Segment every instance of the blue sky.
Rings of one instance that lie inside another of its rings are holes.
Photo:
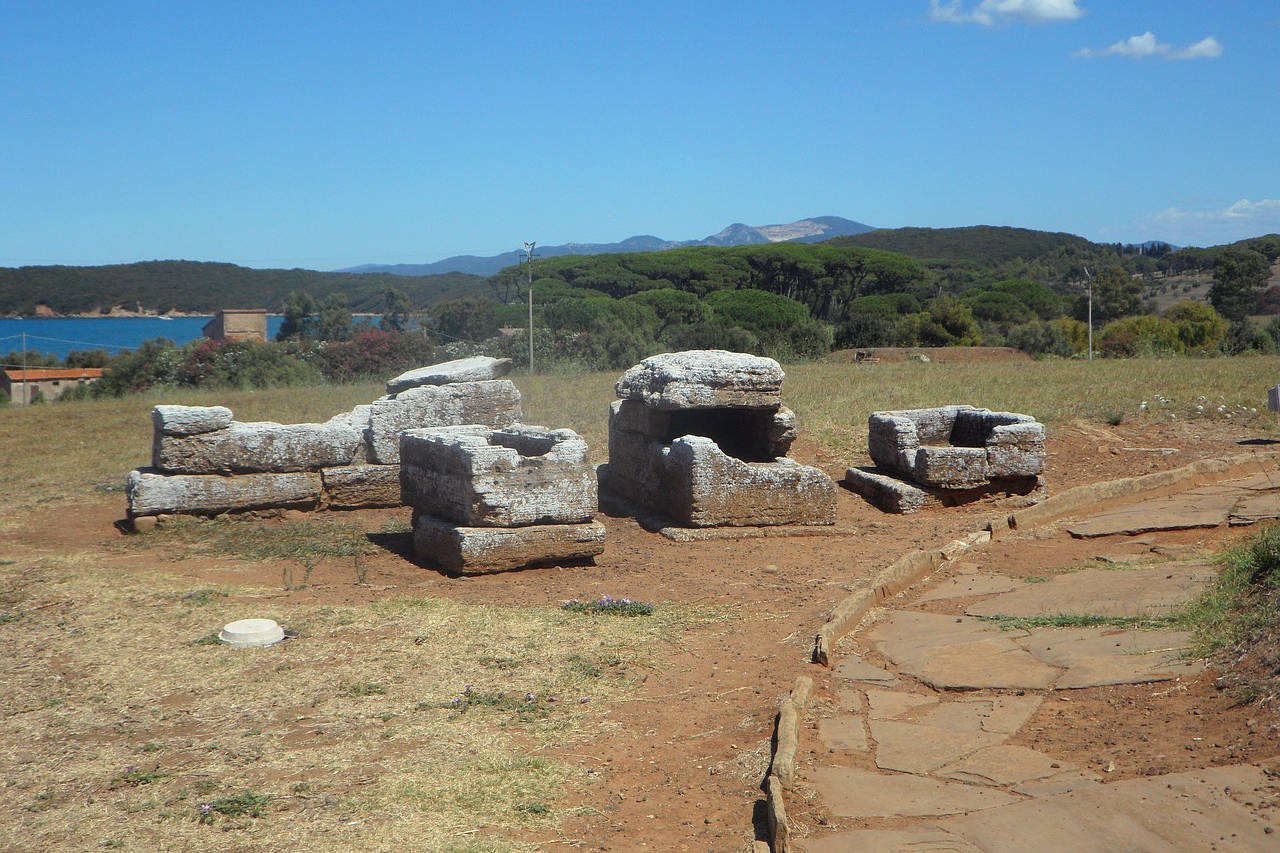
[[[772,3],[90,2],[16,2],[0,5],[0,180],[0,265],[114,263],[167,257],[327,270],[367,262],[425,262],[460,253],[493,254],[532,238],[542,244],[613,241],[644,232],[675,240],[705,236],[734,221],[760,225],[833,214],[884,227],[1001,224],[1071,232],[1108,242],[1158,238],[1200,246],[1280,230],[1280,58],[1280,3],[1236,0],[999,0]]]

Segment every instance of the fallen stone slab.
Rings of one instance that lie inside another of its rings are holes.
[[[855,656],[851,655],[840,660],[834,668],[835,676],[852,681],[868,682],[879,684],[891,684],[897,681],[896,677],[890,672],[884,669],[867,663]]]
[[[400,481],[403,502],[421,513],[469,527],[518,527],[532,525],[586,523],[597,510],[596,474],[588,462],[588,445],[571,429],[550,430],[536,426],[516,425],[500,429],[471,426],[413,430],[400,434]]]
[[[1273,851],[1277,849],[1276,835],[1265,831],[1271,821],[1259,807],[1274,793],[1274,784],[1257,766],[1239,765],[1210,768],[1084,787],[1065,794],[1026,801],[939,821],[938,828],[960,837],[986,853],[1023,853],[1029,850],[1053,849],[1083,853],[1112,853],[1116,851],[1176,851],[1180,853],[1200,853],[1204,851]]]
[[[583,561],[604,553],[605,526],[595,521],[583,524],[541,525],[516,528],[464,527],[425,515],[418,515],[413,524],[414,553],[419,559],[452,574],[482,574],[542,565]]]
[[[413,387],[392,397],[380,399],[370,404],[369,427],[370,461],[385,464],[398,464],[400,460],[400,434],[406,430],[472,424],[493,428],[509,426],[521,420],[521,395],[515,385],[507,379]]]
[[[1017,798],[1000,790],[909,775],[879,773],[851,768],[817,767],[808,774],[808,781],[834,814],[848,818],[947,815],[987,809],[1016,802]]]
[[[158,405],[152,409],[152,420],[156,431],[168,435],[190,435],[209,432],[229,427],[233,421],[233,413],[229,408],[221,406],[202,406]]]
[[[385,383],[387,394],[397,394],[410,388],[426,386],[499,379],[511,372],[513,364],[510,358],[494,358],[486,356],[474,356],[444,362],[407,371]]]
[[[936,775],[955,780],[975,784],[1005,787],[1044,779],[1077,769],[1069,762],[1059,760],[1038,751],[1016,745],[1001,744],[980,749],[937,770]]]
[[[913,483],[886,471],[874,468],[856,467],[847,469],[841,484],[885,513],[910,514],[925,508],[958,506],[993,497],[1023,497],[1033,502],[1044,497],[1046,490],[1043,478],[1036,476],[979,481],[969,487],[944,488]]]
[[[655,355],[627,370],[614,386],[618,398],[640,400],[653,409],[740,408],[778,408],[781,404],[781,387],[784,374],[778,362],[769,358],[720,350],[695,350]]]
[[[927,705],[935,705],[940,700],[935,696],[928,696],[896,690],[869,689],[865,691],[868,702],[870,719],[891,720]]]
[[[1093,785],[1097,785],[1102,783],[1101,777],[1096,774],[1078,771],[1072,771],[1059,774],[1042,779],[1032,780],[1018,784],[1012,788],[1013,792],[1032,797],[1048,797],[1063,794]]]
[[[818,720],[818,740],[830,751],[853,751],[864,752],[869,748],[862,716],[853,715],[841,715],[842,716],[823,718]]]
[[[909,611],[893,611],[867,635],[881,652],[910,675],[938,689],[1046,689],[1054,683],[1062,671],[1037,659],[1014,640],[1027,635],[1021,631],[1004,631],[975,619]]]
[[[1190,493],[1145,501],[1094,515],[1067,527],[1069,534],[1076,538],[1093,538],[1112,535],[1133,535],[1153,531],[1216,527],[1224,524],[1240,497],[1234,492],[1204,494]]]
[[[937,828],[931,824],[920,824],[906,829],[885,830],[881,829],[857,830],[819,838],[806,838],[801,849],[806,853],[905,853],[984,853],[980,849],[960,838]]]
[[[1169,680],[1176,677],[1193,675],[1204,667],[1201,663],[1180,660],[1180,653],[1190,645],[1189,632],[1142,630],[1118,630],[1114,628],[1097,627],[1076,629],[1066,628],[1035,629],[1017,641],[1038,659],[1067,669],[1054,684],[1056,689],[1071,689]]]
[[[1238,502],[1229,514],[1228,521],[1231,526],[1243,526],[1280,518],[1280,491],[1270,493],[1247,496]]]
[[[137,517],[164,514],[215,514],[235,510],[281,507],[311,507],[320,504],[323,486],[320,474],[311,472],[275,474],[245,474],[233,476],[207,475],[168,475],[137,469],[129,474],[125,487],[130,517]]]
[[[988,595],[1013,591],[1026,586],[1026,582],[1006,575],[972,573],[948,579],[931,587],[916,600],[921,603],[940,600]]]
[[[364,464],[323,468],[321,472],[328,505],[335,509],[347,509],[401,506],[400,466]]]
[[[868,725],[875,744],[875,763],[878,768],[921,775],[929,773],[986,747],[994,746],[1002,742],[1004,736],[976,731],[957,732],[926,725],[889,720],[871,719]]]
[[[943,703],[917,717],[920,723],[954,731],[981,732],[1006,735],[1011,735],[1017,732],[1042,704],[1042,698],[1037,695],[1020,696],[1007,694],[987,697],[959,699]]]
[[[1053,576],[1041,583],[1021,584],[1015,589],[994,596],[965,608],[970,615],[1029,617],[1080,614],[1126,617],[1143,617],[1167,614],[1196,597],[1216,576],[1216,570],[1208,562],[1165,563],[1139,568],[1106,570],[1092,569]]]
[[[305,471],[324,467],[348,465],[353,462],[363,439],[362,429],[354,427],[345,414],[325,423],[282,424],[271,422],[244,423],[234,422],[228,427],[214,431],[187,435],[156,434],[153,444],[153,467],[167,473],[186,474],[275,473]]]

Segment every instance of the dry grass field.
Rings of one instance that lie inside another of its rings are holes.
[[[403,533],[395,515],[352,514],[353,521],[216,521],[176,524],[127,539],[105,525],[77,549],[43,541],[29,523],[98,502],[124,509],[120,485],[127,471],[149,460],[150,407],[160,402],[230,405],[239,420],[316,421],[379,395],[379,385],[360,385],[249,392],[202,392],[0,410],[0,649],[0,691],[6,720],[0,739],[0,848],[14,850],[373,850],[534,851],[557,838],[578,794],[594,785],[595,742],[613,727],[608,714],[693,634],[739,618],[732,607],[664,601],[651,616],[613,617],[567,612],[550,599],[536,606],[466,602],[369,587],[361,569],[371,535]],[[1263,410],[1264,388],[1280,379],[1280,358],[967,364],[796,365],[788,369],[784,398],[797,413],[805,441],[832,458],[853,460],[865,453],[865,418],[871,410],[962,402],[1033,413],[1048,423],[1231,420],[1257,434],[1275,434],[1276,418]],[[528,422],[579,430],[603,462],[607,409],[616,373],[518,378]],[[211,631],[249,613],[278,619],[300,636],[268,651],[234,651],[211,641]],[[331,587],[359,588],[348,604],[300,592],[320,563]],[[551,743],[561,758],[541,757]]]

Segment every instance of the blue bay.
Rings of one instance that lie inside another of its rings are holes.
[[[161,337],[182,344],[201,337],[203,327],[211,318],[206,317],[87,317],[0,319],[0,356],[22,348],[22,333],[26,333],[27,349],[64,357],[73,350],[103,349],[114,355],[124,349],[134,349],[144,341]],[[268,316],[268,332],[274,338],[283,318],[279,316]]]

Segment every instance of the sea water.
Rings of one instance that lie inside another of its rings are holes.
[[[181,345],[202,336],[204,327],[211,318],[207,316],[168,317],[79,317],[0,319],[0,358],[4,358],[10,351],[22,351],[24,331],[28,350],[64,357],[72,350],[80,351],[102,349],[113,355],[127,349],[135,349],[144,341],[162,337]],[[273,339],[283,320],[280,315],[268,315],[268,335]]]

